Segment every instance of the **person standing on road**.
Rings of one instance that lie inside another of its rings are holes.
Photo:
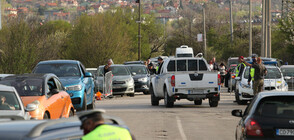
[[[212,60],[213,65],[213,69],[211,70],[219,71],[219,68],[217,63],[216,62],[216,58],[214,56]]]
[[[82,112],[79,114],[78,115],[81,122],[82,123],[80,127],[83,131],[84,132],[84,136],[80,139],[85,140],[96,140],[94,139],[103,140],[134,140],[134,138],[129,131],[125,128],[115,125],[111,125],[105,124],[104,119],[102,115],[105,111],[103,110],[99,110],[95,109],[97,110],[86,111]]]
[[[242,58],[242,62],[246,64],[245,65],[249,66],[255,69],[254,72],[253,90],[254,95],[256,95],[263,90],[264,82],[264,76],[266,75],[267,71],[265,67],[262,63],[262,61],[260,57],[257,58],[257,63],[253,64],[250,64],[245,61]]]
[[[219,68],[221,77],[221,87],[224,87],[224,82],[226,74],[226,65],[225,67],[224,63],[221,63]]]
[[[254,79],[254,75],[255,69],[251,67],[250,67],[249,72],[248,85],[250,85],[251,80],[253,83]],[[256,60],[256,56],[258,55],[254,54],[252,56],[252,64],[257,64]]]
[[[245,66],[244,62],[242,62],[244,58],[245,57],[241,56],[239,58],[239,63],[236,70],[236,77],[242,77],[243,71],[245,69],[246,65]]]
[[[111,71],[111,66],[113,63],[112,59],[108,59],[107,63],[108,64],[104,66],[104,76],[107,72]]]
[[[147,59],[147,67],[151,75],[155,73],[154,72],[155,70],[153,65],[150,59]]]

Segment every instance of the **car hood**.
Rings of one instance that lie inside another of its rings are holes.
[[[18,117],[25,118],[23,117],[24,115],[24,114],[22,110],[0,110],[0,120],[1,122],[1,118],[6,118],[3,116],[20,116]]]
[[[39,100],[41,102],[43,99],[44,101],[45,96],[22,96],[21,98],[23,102],[24,106],[28,106],[26,105],[29,104],[36,100]]]
[[[113,76],[113,81],[126,81],[126,80],[131,78],[131,76],[129,75],[124,76],[126,75],[122,76]]]
[[[140,74],[133,76],[133,79],[135,80],[146,77],[148,76],[145,74]]]
[[[81,79],[80,77],[59,77],[60,80],[64,87],[65,86],[76,85],[80,83]]]

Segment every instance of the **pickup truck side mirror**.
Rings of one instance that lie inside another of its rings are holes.
[[[284,79],[286,80],[290,80],[292,78],[288,76],[285,76]]]
[[[93,77],[93,76],[90,72],[86,72],[85,75],[85,77]]]

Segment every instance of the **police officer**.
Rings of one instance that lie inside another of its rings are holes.
[[[85,111],[78,114],[81,122],[82,123],[80,128],[83,129],[84,135],[82,138],[82,140],[96,140],[94,139],[103,140],[112,140],[116,139],[125,140],[133,140],[133,138],[128,130],[125,128],[114,125],[109,125],[104,123],[104,119],[102,115],[105,111],[104,110],[100,110],[94,109],[96,110]]]
[[[248,84],[249,86],[251,81],[254,82],[254,77],[255,69],[251,67],[250,66],[249,73],[250,71],[248,80]],[[252,64],[256,64],[256,59],[257,55],[256,54],[252,54]]]
[[[242,77],[243,70],[245,69],[246,65],[245,66],[244,62],[241,61],[245,58],[242,56],[240,56],[239,59],[239,63],[236,70],[236,77]]]

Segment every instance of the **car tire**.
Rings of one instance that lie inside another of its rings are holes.
[[[202,99],[198,100],[194,100],[194,104],[197,105],[202,105]]]
[[[210,107],[217,107],[218,106],[218,102],[220,101],[214,101],[211,99],[209,99],[209,103]]]
[[[91,104],[87,106],[87,109],[94,109],[95,107],[95,98],[93,98],[93,100]]]
[[[129,95],[130,97],[134,97],[135,95],[135,93],[130,93]]]
[[[174,106],[174,99],[168,95],[167,89],[165,87],[164,89],[164,97],[165,95],[164,100],[165,106],[168,108],[170,108]]]
[[[159,104],[159,100],[154,94],[153,88],[151,85],[150,90],[151,91],[149,91],[151,95],[151,105],[154,106],[158,106]]]
[[[240,91],[236,90],[235,95],[236,101],[238,105],[243,105],[247,104],[247,101],[241,100],[240,100],[238,92]]]
[[[150,94],[149,91],[144,91],[143,94],[146,95]]]
[[[43,120],[50,119],[50,117],[48,113],[49,112],[45,112],[44,117],[43,115]]]
[[[81,110],[87,110],[87,98],[86,100],[87,96],[86,98],[86,93],[84,93],[83,105]]]
[[[71,109],[70,108],[69,117],[75,116],[74,115],[74,111]]]

